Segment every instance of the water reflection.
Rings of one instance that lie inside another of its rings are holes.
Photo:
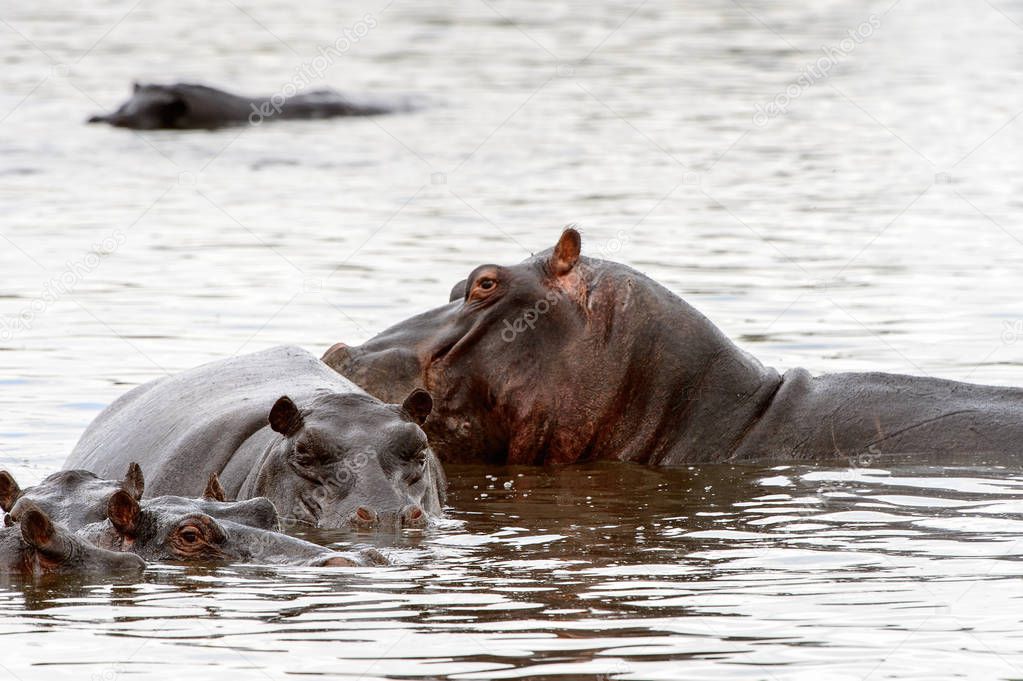
[[[397,565],[380,569],[153,567],[140,583],[67,581],[3,586],[1,631],[14,655],[3,663],[17,672],[44,661],[27,644],[45,632],[50,666],[101,673],[109,668],[156,673],[171,666],[204,679],[222,675],[221,669],[262,669],[271,674],[438,678],[669,678],[710,676],[729,678],[868,677],[913,669],[923,677],[938,676],[968,652],[977,677],[1012,676],[1019,649],[1018,616],[1004,605],[1023,598],[1023,475],[963,468],[941,476],[928,467],[876,469],[709,466],[664,470],[605,464],[556,469],[458,467],[453,470],[452,519],[441,526],[375,540],[389,547]],[[351,533],[333,537],[340,547],[375,538]]]

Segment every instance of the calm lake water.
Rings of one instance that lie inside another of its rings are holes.
[[[0,464],[28,484],[57,469],[89,420],[130,386],[216,358],[290,342],[318,352],[337,340],[359,343],[396,320],[446,301],[449,287],[481,262],[511,263],[553,244],[566,222],[581,225],[585,252],[630,263],[685,297],[768,365],[824,371],[872,369],[1023,386],[1023,4],[1018,0],[927,2],[557,2],[347,3],[252,0],[94,2],[85,7],[45,0],[0,6]],[[391,569],[331,570],[153,566],[138,583],[98,580],[0,584],[0,678],[284,678],[311,675],[357,678],[760,679],[1023,678],[1023,467],[973,466],[967,451],[960,466],[855,461],[811,467],[700,467],[669,471],[610,465],[553,469],[453,468],[449,519],[429,530],[396,536],[335,533],[312,537],[326,543],[374,542],[396,559]],[[327,86],[358,94],[420,98],[420,112],[369,119],[273,123],[209,132],[132,133],[82,122],[128,97],[131,81],[195,80],[257,95]]]

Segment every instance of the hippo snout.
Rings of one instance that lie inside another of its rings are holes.
[[[427,518],[421,507],[417,505],[408,505],[399,514],[399,522],[402,527],[411,528],[420,528],[425,526],[427,522]]]
[[[368,506],[358,506],[348,520],[348,524],[357,530],[369,530],[384,527],[393,527],[397,529],[414,528],[422,528],[428,524],[428,517],[420,505],[410,503],[399,510],[381,513]]]
[[[390,564],[390,560],[378,550],[372,547],[363,547],[343,552],[331,551],[310,561],[309,566],[314,567],[360,567],[385,566]]]

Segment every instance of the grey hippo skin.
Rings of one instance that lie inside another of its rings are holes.
[[[186,562],[221,562],[326,566],[381,565],[387,560],[374,549],[337,552],[280,533],[279,517],[272,503],[264,498],[233,502],[226,501],[217,493],[222,491],[216,476],[212,477],[202,500],[168,495],[143,500],[144,480],[140,465],[132,462],[123,480],[105,480],[87,471],[74,470],[55,473],[33,487],[22,491],[9,473],[0,470],[0,504],[15,517],[25,504],[31,504],[65,529],[71,530],[91,544],[110,550],[131,552],[150,560]]]
[[[0,470],[0,510],[10,511],[17,501],[29,499],[55,522],[73,531],[107,519],[109,498],[116,492],[123,490],[144,507],[177,508],[184,512],[202,513],[215,518],[266,530],[277,531],[281,529],[279,516],[274,506],[268,499],[260,497],[236,502],[226,501],[217,476],[212,476],[201,499],[169,495],[143,500],[145,483],[141,467],[135,462],[131,462],[123,479],[110,481],[85,470],[65,470],[52,474],[36,485],[22,490],[9,472]]]
[[[107,509],[107,520],[87,525],[79,530],[77,534],[97,546],[111,550],[130,552],[152,561],[219,563],[255,563],[263,565],[293,565],[341,567],[387,564],[387,559],[374,549],[340,553],[285,534],[214,517],[202,511],[199,504],[190,504],[178,497],[158,497],[142,504],[126,491],[118,490],[109,498]]]
[[[657,464],[766,460],[824,460],[894,455],[931,459],[1016,460],[1023,446],[1023,390],[883,373],[842,373],[815,377],[800,368],[780,374],[741,350],[695,308],[652,280],[623,264],[580,256],[581,240],[576,230],[567,228],[554,248],[514,266],[481,265],[453,289],[449,303],[393,326],[358,348],[339,343],[326,352],[323,361],[385,401],[419,386],[431,391],[435,407],[424,427],[441,461],[475,461],[532,464],[614,459]]]
[[[414,390],[398,404],[386,404],[370,396],[301,348],[285,346],[211,363],[139,386],[115,401],[90,424],[65,463],[65,468],[89,470],[103,478],[117,478],[136,460],[146,472],[145,498],[170,495],[196,498],[204,492],[213,474],[218,475],[224,494],[233,499],[269,498],[283,518],[321,527],[417,527],[442,513],[445,485],[443,472],[419,424],[425,421],[433,404],[427,392]]]
[[[5,527],[0,530],[0,574],[14,574],[34,577],[49,574],[101,574],[141,572],[145,567],[145,561],[136,555],[117,552],[98,547],[51,521],[48,515],[26,499],[16,504],[5,520]]]
[[[279,95],[268,97],[240,96],[200,84],[177,83],[173,84],[134,84],[132,97],[113,113],[91,117],[88,122],[142,130],[163,129],[214,129],[219,127],[284,119],[318,119],[334,117],[376,115],[411,110],[411,103],[398,101],[388,103],[354,99],[329,89],[319,89],[285,98]]]

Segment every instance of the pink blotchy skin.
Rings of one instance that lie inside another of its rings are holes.
[[[338,342],[323,355],[324,362],[381,400],[392,401],[416,387],[428,389],[434,400],[434,411],[423,426],[440,460],[534,464],[606,459],[662,464],[749,460],[834,460],[863,455],[949,457],[967,453],[974,459],[1014,457],[1023,438],[1023,390],[883,373],[847,373],[814,377],[800,368],[780,374],[737,347],[712,322],[677,296],[639,272],[620,264],[581,256],[581,237],[575,229],[566,229],[554,248],[513,266],[481,265],[453,289],[449,303],[401,322],[356,348]]]

